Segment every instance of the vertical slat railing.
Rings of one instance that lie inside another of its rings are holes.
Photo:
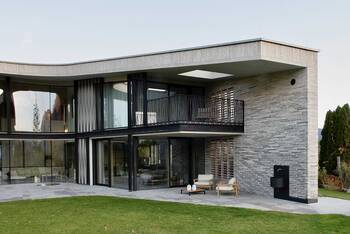
[[[229,97],[209,97],[194,95],[179,95],[150,100],[147,101],[147,111],[148,125],[152,125],[172,123],[185,123],[208,124],[237,125],[243,126],[244,122],[244,101],[233,99]]]

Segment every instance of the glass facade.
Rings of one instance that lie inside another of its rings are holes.
[[[17,83],[13,83],[13,85],[10,103],[11,107],[11,131],[30,132],[74,132],[74,87],[61,87],[45,86]]]
[[[128,189],[129,187],[128,180],[129,182],[128,157],[128,148],[127,139],[123,138],[113,138],[106,140],[96,140],[96,152],[94,172],[95,176],[95,183],[100,185],[104,185],[112,187]]]
[[[119,188],[128,189],[128,181],[129,177],[128,175],[129,171],[128,160],[128,148],[127,139],[117,138],[115,138],[111,140],[111,173],[111,187],[115,187]]]
[[[14,140],[8,141],[4,140],[0,142],[0,184],[17,183],[35,183],[60,182],[75,182],[75,154],[74,141],[54,140]]]
[[[156,188],[169,187],[169,143],[166,137],[161,139],[140,139],[137,149],[137,190]]]
[[[190,143],[189,139],[185,138],[172,138],[174,139],[170,139],[170,169],[171,167],[170,174],[170,186],[184,186],[190,183],[189,182],[190,175],[189,177],[190,169],[190,161],[191,157],[190,152]]]
[[[75,124],[74,101],[74,87],[60,87],[50,86],[50,104],[51,128],[51,132],[74,132],[75,128]]]
[[[108,83],[104,84],[104,128],[113,128],[128,127],[128,107],[127,86],[127,82],[120,82],[116,83]]]
[[[78,142],[76,155],[75,139],[67,140],[37,139],[32,134],[41,133],[38,137],[47,138],[56,138],[62,134],[44,134],[48,133],[75,133],[75,91],[73,86],[58,86],[27,83],[0,79],[0,132],[13,132],[26,139],[32,136],[29,140],[0,140],[0,184],[25,183],[75,182],[78,168],[76,160],[79,160],[79,179],[86,175],[82,183],[89,183],[88,168],[88,138],[77,138],[86,143],[80,150]],[[128,139],[124,137],[112,137],[108,139],[93,140],[93,183],[112,187],[128,189],[131,182],[135,185],[137,190],[187,185],[199,170],[196,165],[197,160],[192,157],[202,157],[204,153],[191,152],[191,141],[187,138],[137,138],[135,148],[129,150]],[[97,128],[85,129],[80,132],[95,132],[99,135],[103,129],[114,129],[128,127],[128,100],[132,109],[131,123],[135,125],[152,124],[181,120],[183,116],[190,116],[188,110],[184,108],[188,102],[186,95],[194,94],[196,90],[185,87],[138,80],[133,82],[122,82],[100,83],[96,88],[97,92],[88,93],[88,88],[84,86],[80,91],[88,97],[95,97],[96,103],[81,97],[80,102],[90,103],[93,108],[77,104],[80,109],[78,123],[83,123],[87,126],[96,122]],[[129,168],[130,150],[134,150],[136,168]],[[132,95],[128,96],[128,84],[131,84]],[[129,180],[129,174],[132,170],[133,180]],[[86,116],[92,117],[90,122],[86,120]],[[82,168],[81,163],[86,163]]]
[[[96,168],[95,166],[96,171],[95,176],[96,174],[96,184],[101,185],[106,185],[108,186],[110,182],[109,176],[110,168],[110,156],[109,141],[107,140],[99,140],[101,141],[97,141],[96,148],[96,164],[95,162]]]

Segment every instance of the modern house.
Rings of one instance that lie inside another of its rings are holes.
[[[236,177],[242,190],[251,193],[278,197],[303,202],[316,202],[318,197],[317,186],[318,157],[317,132],[317,50],[263,39],[256,39],[229,43],[94,61],[65,64],[30,64],[7,62],[0,62],[0,183],[69,182],[92,185],[101,185],[127,189],[131,191],[188,185],[199,174],[213,174],[216,179]]]

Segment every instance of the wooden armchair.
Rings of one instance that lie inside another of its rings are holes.
[[[220,193],[225,192],[232,192],[236,197],[239,196],[239,185],[236,178],[234,177],[227,182],[229,183],[219,182],[216,187],[217,195],[220,196]]]
[[[198,179],[194,179],[194,181],[193,181],[197,188],[207,189],[210,190],[213,188],[213,184],[214,176],[211,174],[206,175],[202,174],[199,174],[198,177]]]

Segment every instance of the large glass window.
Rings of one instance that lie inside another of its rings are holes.
[[[75,118],[74,113],[74,87],[53,87],[53,85],[50,89],[50,102],[51,124],[51,132],[74,132],[75,128],[74,127],[75,122],[74,119]]]
[[[112,182],[111,186],[114,187],[128,189],[128,168],[127,139],[121,139],[115,138],[111,140],[111,145],[112,149],[111,154],[111,165],[112,169],[111,174]]]
[[[52,140],[27,140],[23,141],[17,140],[11,141],[0,141],[0,175],[1,183],[28,183],[69,182],[74,182],[75,178],[74,145],[74,141]]]
[[[117,83],[108,83],[104,85],[104,124],[105,128],[115,128],[124,127],[128,126],[128,112],[127,89],[127,82],[119,82]]]
[[[152,83],[148,83],[147,86],[147,120],[148,124],[152,124],[161,122],[165,122],[169,120],[168,115],[169,117],[169,106],[168,91],[168,87],[166,84]]]
[[[190,142],[188,138],[173,138],[175,139],[170,139],[170,169],[171,167],[170,174],[170,186],[184,186],[188,184],[189,184],[190,160],[191,159],[190,154]]]
[[[43,89],[39,91],[29,90],[25,90],[30,88],[25,86],[16,85],[15,88],[19,91],[14,91],[12,95],[13,102],[14,108],[14,113],[10,113],[12,114],[11,122],[12,130],[17,131],[42,132],[50,132],[50,100],[49,92],[43,90],[50,89],[47,87],[40,87]]]
[[[154,188],[169,187],[169,181],[168,179],[169,175],[169,145],[167,139],[140,139],[139,144],[137,148],[137,155],[138,159],[137,164],[137,189],[149,189]]]
[[[8,142],[9,141],[0,141],[0,184],[7,184],[9,180],[8,181],[9,177],[9,154],[8,149],[9,151]]]
[[[59,87],[13,83],[13,92],[11,98],[11,106],[13,106],[13,111],[11,111],[11,126],[13,131],[38,132],[74,132],[74,91],[73,87]]]
[[[23,142],[24,146],[24,150],[26,163],[26,166],[31,167],[44,167],[48,164],[45,159],[45,146],[46,146],[48,142],[43,141],[39,140],[35,141],[36,140],[32,141],[25,141]],[[19,143],[23,143],[20,140]]]
[[[109,180],[110,162],[109,141],[107,140],[100,140],[102,141],[97,141],[96,146],[96,166],[95,171],[96,169],[96,184],[101,185],[109,185]]]

